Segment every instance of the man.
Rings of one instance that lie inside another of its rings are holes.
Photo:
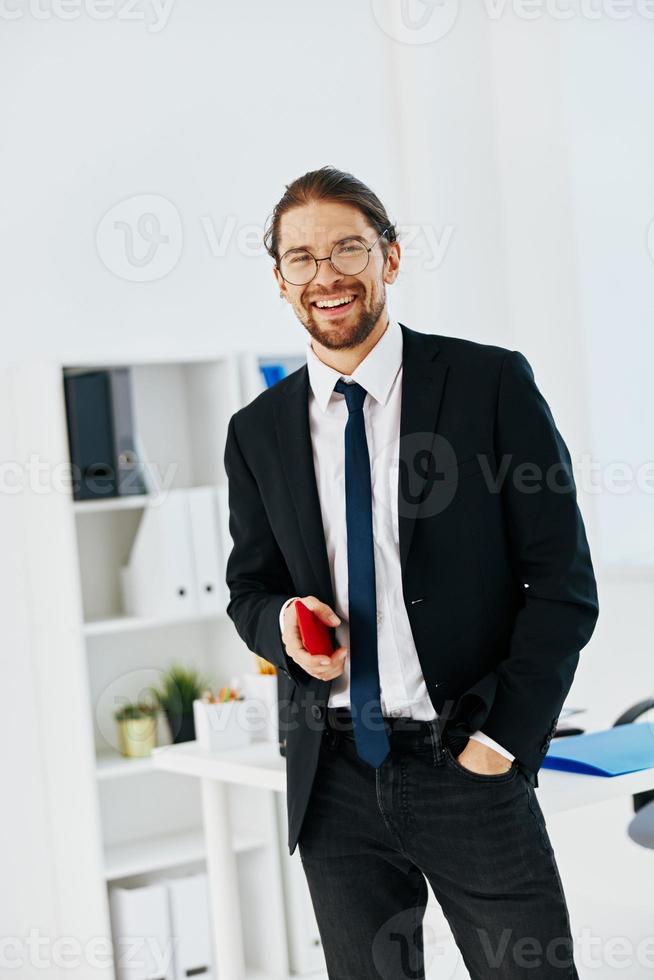
[[[429,880],[473,979],[576,977],[566,904],[549,837],[533,788],[583,648],[599,616],[596,586],[569,455],[525,357],[518,351],[412,330],[388,318],[386,289],[398,276],[401,252],[395,230],[377,196],[354,176],[326,167],[293,181],[275,208],[265,237],[278,287],[309,334],[307,364],[263,393],[230,418],[225,453],[233,546],[227,565],[228,612],[246,645],[276,666],[289,703],[286,743],[290,854],[298,844],[332,980],[424,977],[422,922]],[[331,631],[337,645],[331,656],[311,655],[301,644],[294,606],[299,597]]]

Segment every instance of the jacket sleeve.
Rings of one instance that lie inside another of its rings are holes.
[[[248,648],[270,662],[283,673],[296,682],[305,681],[310,677],[286,652],[281,636],[279,621],[281,607],[297,591],[271,528],[257,482],[243,455],[236,432],[235,416],[231,416],[229,424],[224,454],[224,463],[228,479],[229,529],[234,544],[226,563],[226,581],[230,595],[226,611],[241,638]]]
[[[510,751],[533,772],[537,772],[546,753],[578,663],[579,654],[592,635],[599,611],[596,583],[583,521],[578,506],[570,456],[546,402],[535,383],[532,367],[519,351],[508,351],[501,366],[495,426],[495,445],[499,479],[506,465],[506,472],[500,483],[501,502],[505,516],[510,558],[516,579],[523,586],[524,602],[517,613],[507,656],[497,666],[493,700],[481,726],[484,732]]]

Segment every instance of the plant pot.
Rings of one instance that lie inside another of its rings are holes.
[[[166,716],[173,743],[178,743],[195,740],[196,736],[194,718],[194,714],[178,714],[165,711]]]
[[[121,720],[117,722],[119,748],[122,755],[131,758],[141,758],[149,756],[156,745],[157,722],[156,715],[147,717]]]
[[[244,700],[234,700],[220,703],[205,703],[199,699],[194,702],[194,710],[198,743],[207,750],[219,750],[247,746],[251,741],[251,724],[248,718],[248,702]]]

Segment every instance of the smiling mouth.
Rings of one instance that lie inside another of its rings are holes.
[[[325,298],[312,302],[312,306],[319,311],[321,315],[329,317],[342,315],[348,312],[353,306],[357,298],[356,294],[349,293],[329,298]]]

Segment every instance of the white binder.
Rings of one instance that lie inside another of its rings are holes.
[[[226,583],[226,571],[227,561],[234,544],[229,527],[229,498],[227,485],[219,485],[215,489],[218,511],[218,526],[221,552],[220,557],[220,574],[224,595],[224,608],[229,603],[229,590]]]
[[[157,883],[135,888],[113,887],[110,891],[110,905],[116,974],[117,980],[176,980],[174,943],[171,936],[168,892],[165,884]]]
[[[166,882],[168,891],[172,935],[175,947],[175,980],[188,980],[192,977],[202,980],[210,980],[214,977],[211,944],[211,933],[207,873],[200,873],[177,878],[168,878]]]
[[[195,575],[199,612],[208,614],[224,611],[226,604],[224,600],[224,575],[221,575],[221,551],[218,527],[217,498],[214,487],[198,487],[187,490],[187,497],[191,539],[195,565]]]
[[[128,615],[143,617],[171,617],[192,615],[198,612],[199,608],[187,497],[188,489],[168,490],[145,509],[134,542],[127,567],[122,570],[123,601]]]

